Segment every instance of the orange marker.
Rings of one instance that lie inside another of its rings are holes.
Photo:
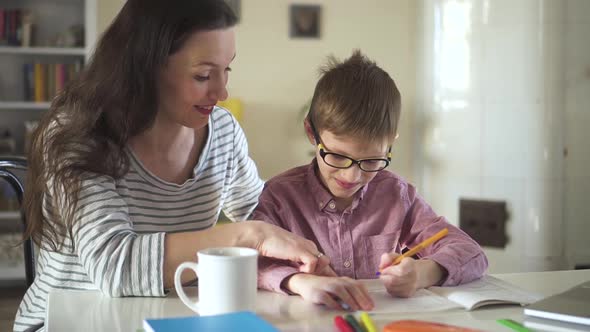
[[[448,234],[448,229],[444,227],[444,229],[435,234],[422,242],[410,250],[399,256],[394,260],[390,266],[393,266],[399,264],[404,258],[413,256],[425,248],[442,238]],[[389,266],[385,267],[375,274],[380,275],[384,269],[388,268]]]

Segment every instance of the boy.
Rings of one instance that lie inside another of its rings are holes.
[[[409,298],[416,290],[434,285],[455,285],[481,278],[487,267],[487,260],[479,245],[466,234],[436,214],[411,185],[395,174],[385,170],[391,160],[392,144],[396,138],[401,104],[399,92],[391,76],[356,50],[349,59],[341,63],[331,58],[316,86],[309,113],[304,123],[307,136],[311,143],[317,147],[316,157],[309,165],[297,167],[279,175],[267,182],[252,218],[272,223],[313,241],[331,260],[331,268],[322,276],[302,274],[294,266],[278,261],[262,261],[259,276],[259,287],[279,292],[298,294],[307,300],[340,309],[343,301],[354,310],[370,310],[373,305],[366,289],[354,279],[376,278],[376,272],[383,269],[380,277],[389,294]],[[404,258],[399,265],[389,266],[404,248],[411,248],[444,228],[448,228],[448,235],[419,253],[417,258]]]

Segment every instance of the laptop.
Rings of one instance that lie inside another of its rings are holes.
[[[524,308],[524,315],[573,323],[586,325],[590,326],[590,280],[572,288],[562,293],[550,296],[539,301],[535,302]]]
[[[523,323],[524,326],[529,329],[536,332],[586,332],[590,331],[590,326],[548,319],[526,316]]]

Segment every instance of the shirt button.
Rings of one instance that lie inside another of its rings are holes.
[[[323,202],[319,202],[319,204],[318,204],[320,208],[323,206]]]
[[[335,203],[334,202],[330,202],[329,207],[331,209],[335,209]]]
[[[351,266],[351,262],[348,260],[344,262],[344,266],[347,268],[349,268]]]

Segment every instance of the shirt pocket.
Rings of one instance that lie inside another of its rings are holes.
[[[375,271],[377,271],[380,262],[380,258],[382,254],[390,252],[394,250],[398,251],[399,231],[390,233],[374,235],[372,236],[364,236],[362,237],[364,248],[364,256],[361,256],[366,265],[365,271],[372,271],[367,275],[361,277],[366,278],[375,278]]]

